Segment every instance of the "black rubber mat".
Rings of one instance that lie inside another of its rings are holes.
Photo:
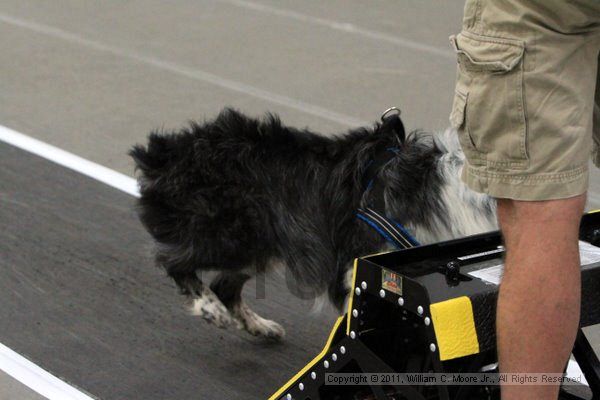
[[[282,344],[273,344],[238,331],[221,330],[187,314],[174,286],[151,261],[152,242],[137,220],[134,209],[134,198],[74,172],[0,142],[0,341],[62,379],[101,399],[262,399],[271,394],[319,351],[335,318],[331,311],[314,316],[309,314],[309,304],[293,297],[286,288],[284,279],[266,278],[266,299],[255,299],[253,280],[249,283],[245,295],[257,312],[284,325],[289,335]]]

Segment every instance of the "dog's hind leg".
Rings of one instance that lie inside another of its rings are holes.
[[[232,314],[240,321],[241,321],[247,331],[253,335],[260,336],[277,341],[281,340],[285,335],[285,329],[278,323],[274,321],[266,319],[255,313],[243,300],[242,302],[233,307]]]
[[[239,321],[236,320],[231,313],[212,290],[204,285],[194,272],[186,274],[173,274],[171,275],[180,289],[182,294],[186,295],[190,300],[190,311],[192,315],[196,315],[221,328],[226,328],[232,326],[241,327]]]
[[[221,272],[213,281],[210,286],[223,304],[228,308],[235,319],[240,322],[241,327],[253,335],[260,336],[275,340],[281,340],[285,335],[285,330],[281,325],[271,320],[265,319],[254,312],[242,299],[242,292],[243,286],[250,276],[246,274],[237,272]]]

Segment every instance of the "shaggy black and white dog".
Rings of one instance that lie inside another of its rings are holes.
[[[317,296],[327,294],[332,303],[342,310],[349,290],[349,277],[353,258],[389,249],[385,239],[356,216],[357,209],[370,201],[371,192],[361,184],[366,167],[382,144],[397,147],[397,154],[380,169],[377,180],[383,187],[386,215],[402,224],[423,244],[496,229],[495,205],[491,199],[468,190],[458,178],[464,160],[455,131],[449,130],[435,135],[414,131],[400,144],[378,124],[371,128],[356,129],[340,136],[328,137],[284,126],[277,117],[270,115],[261,120],[249,118],[231,109],[225,109],[214,121],[193,125],[178,132],[150,134],[147,146],[135,146],[130,153],[139,171],[140,200],[139,209],[141,221],[157,243],[156,260],[190,300],[193,313],[221,327],[236,326],[254,334],[276,339],[284,336],[284,329],[277,323],[260,317],[247,306],[241,296],[243,285],[255,272],[286,267],[295,279],[297,290]],[[197,271],[216,270],[220,272],[209,287],[198,278]]]

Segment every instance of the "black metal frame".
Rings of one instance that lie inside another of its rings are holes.
[[[581,369],[585,376],[593,395],[593,400],[597,400],[600,399],[600,363],[597,356],[584,333],[582,329],[579,329],[573,350],[573,354]]]

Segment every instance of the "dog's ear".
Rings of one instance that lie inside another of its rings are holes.
[[[391,134],[395,135],[398,139],[399,143],[404,143],[406,136],[405,129],[401,119],[399,113],[395,113],[382,118],[381,132],[385,134]]]

